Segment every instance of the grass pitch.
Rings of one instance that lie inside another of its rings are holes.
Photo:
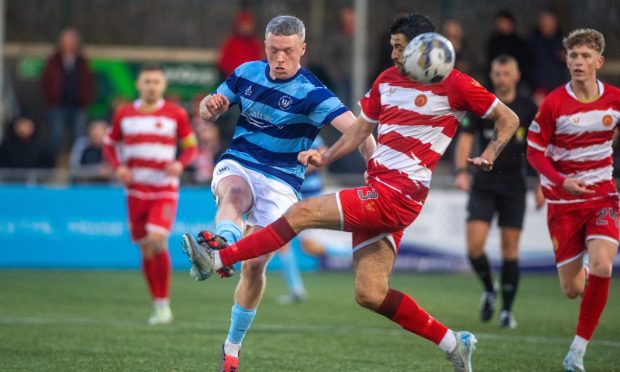
[[[150,311],[150,301],[140,272],[2,270],[0,274],[0,371],[214,371],[218,363],[220,348],[226,334],[235,279],[211,279],[206,282],[194,282],[186,273],[178,272],[173,276],[172,300],[175,323],[169,326],[151,327],[145,324]],[[316,273],[304,276],[310,296],[306,303],[295,305],[278,305],[276,297],[284,292],[283,281],[277,273],[270,273],[267,290],[251,331],[244,342],[240,367],[242,371],[451,371],[438,347],[404,331],[383,317],[358,307],[353,300],[353,274]],[[480,286],[471,275],[451,275],[395,274],[391,286],[410,294],[434,316],[456,330],[466,329],[475,333],[479,340],[473,367],[478,371],[560,371],[562,359],[573,337],[579,302],[563,298],[555,275],[523,275],[514,311],[519,324],[516,330],[500,330],[495,319],[486,325],[478,322],[478,305]],[[620,285],[616,276],[613,281],[608,305],[586,356],[585,365],[588,371],[620,371]]]

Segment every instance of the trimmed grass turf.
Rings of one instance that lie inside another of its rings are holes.
[[[150,327],[146,325],[150,304],[141,274],[133,271],[68,271],[0,270],[0,370],[39,371],[214,371],[218,362],[220,347],[226,333],[235,280],[214,279],[202,283],[194,282],[185,272],[174,273],[172,295],[175,323],[170,326]],[[316,273],[304,276],[310,297],[306,303],[298,305],[278,305],[275,300],[285,289],[278,273],[271,273],[267,291],[252,329],[244,343],[241,362],[241,371],[451,371],[450,367],[437,347],[426,341],[405,332],[384,318],[359,307],[353,302],[353,274]],[[455,330],[468,329],[479,337],[478,349],[474,355],[474,369],[480,371],[561,371],[561,363],[573,335],[579,303],[563,298],[555,275],[524,275],[514,309],[520,327],[513,331],[499,329],[495,318],[489,325],[478,322],[479,285],[471,275],[455,275],[395,274],[391,285],[410,294],[433,315]],[[612,290],[608,305],[587,354],[585,364],[588,371],[620,371],[620,322],[616,319],[620,311],[620,287],[617,276],[612,282]]]

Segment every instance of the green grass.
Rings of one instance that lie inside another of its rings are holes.
[[[174,273],[172,296],[175,324],[168,326],[150,327],[145,324],[151,307],[140,272],[76,271],[24,271],[0,270],[0,371],[214,371],[218,361],[221,344],[226,333],[235,280],[212,279],[205,283],[194,282],[184,273]],[[351,274],[319,274],[305,275],[310,298],[302,305],[278,305],[275,298],[285,290],[279,274],[271,274],[267,291],[252,329],[243,344],[241,371],[450,371],[450,367],[437,347],[429,342],[405,332],[382,317],[356,306],[353,300]],[[560,371],[562,359],[573,336],[579,303],[565,299],[560,292],[556,277],[524,275],[515,307],[519,327],[512,331],[498,329],[496,320],[488,324],[478,323],[479,284],[469,275],[441,275],[397,274],[393,278],[392,286],[410,294],[433,315],[455,330],[468,329],[478,335],[479,343],[473,360],[477,371]],[[620,285],[615,277],[607,308],[586,356],[587,371],[619,371],[620,351]]]

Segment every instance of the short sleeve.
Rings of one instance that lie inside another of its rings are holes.
[[[237,74],[238,70],[236,70],[217,88],[216,93],[219,93],[225,96],[229,101],[231,106],[239,103],[238,92],[239,94],[239,79]]]
[[[177,122],[177,138],[182,140],[193,134],[189,121],[188,115],[184,108],[178,107]]]
[[[484,119],[490,115],[499,102],[495,95],[491,93],[477,82],[476,80],[466,74],[459,72],[454,72],[451,78],[448,90],[448,96],[451,108],[458,111],[468,111],[473,113],[479,117]]]
[[[328,89],[324,87],[320,87],[309,92],[307,98],[307,116],[312,121],[324,125],[330,123],[338,116],[348,111],[348,108]]]
[[[527,141],[529,146],[540,151],[546,151],[547,147],[550,143],[553,135],[555,132],[556,122],[554,118],[551,105],[551,101],[549,99],[545,99],[541,105],[532,122],[529,127]]]
[[[123,116],[122,112],[124,107],[120,107],[114,114],[111,128],[108,129],[105,140],[108,144],[119,142],[122,138],[122,134],[121,121]]]
[[[381,110],[381,98],[379,88],[379,77],[373,84],[368,92],[361,98],[359,102],[361,109],[361,114],[364,119],[370,123],[378,123]]]

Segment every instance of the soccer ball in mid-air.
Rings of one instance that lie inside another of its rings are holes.
[[[451,42],[443,36],[437,33],[430,32],[421,34],[411,40],[405,49],[403,65],[406,75],[411,79],[423,83],[436,83],[440,82],[449,75],[454,66],[455,58],[455,53]]]

